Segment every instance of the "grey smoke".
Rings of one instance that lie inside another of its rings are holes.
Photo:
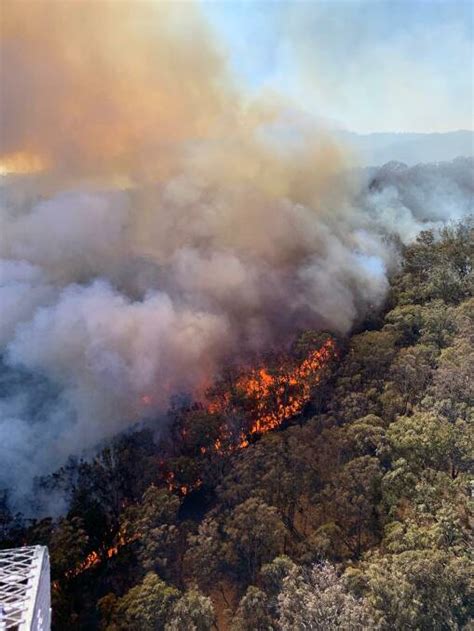
[[[457,221],[473,213],[474,187],[473,170],[474,158],[460,157],[450,162],[442,162],[426,164],[420,164],[410,167],[402,163],[391,162],[380,168],[366,169],[365,174],[370,191],[363,193],[362,202],[374,220],[390,232],[398,234],[405,243],[413,240],[421,229],[439,229],[448,221]]]
[[[346,333],[360,317],[383,304],[390,272],[398,265],[398,254],[386,236],[393,232],[410,241],[420,229],[460,216],[472,197],[472,162],[351,172],[345,147],[298,112],[289,113],[287,100],[265,92],[250,98],[230,71],[223,44],[216,40],[198,3],[136,2],[53,2],[41,3],[8,1],[3,2],[0,43],[2,63],[0,172],[0,204],[0,341],[1,347],[0,484],[26,490],[33,476],[53,470],[72,453],[79,454],[147,417],[157,417],[176,393],[187,391],[198,396],[229,359],[246,359],[253,353],[287,343],[298,328],[311,327]],[[324,69],[317,80],[330,79],[338,90],[342,86],[338,73]],[[359,66],[368,78],[372,58]],[[324,55],[332,67],[331,45]],[[343,42],[327,31],[324,38]],[[306,43],[304,27],[297,41]]]
[[[218,183],[204,179],[194,168],[158,185],[110,191],[74,191],[22,196],[17,191],[26,190],[25,177],[3,177],[0,303],[2,354],[0,416],[0,486],[27,489],[33,477],[53,470],[72,453],[77,455],[144,418],[165,410],[172,396],[183,392],[200,393],[228,359],[284,344],[299,327],[314,327],[345,334],[357,320],[383,303],[390,273],[398,266],[398,254],[385,238],[394,233],[408,244],[422,228],[437,227],[472,212],[474,160],[460,158],[452,162],[408,167],[398,163],[329,177],[330,186],[316,188],[318,195],[272,196],[253,183]]]

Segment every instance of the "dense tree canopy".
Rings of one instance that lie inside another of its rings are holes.
[[[470,501],[473,457],[474,311],[472,267],[474,238],[472,225],[467,222],[435,232],[424,232],[405,250],[401,268],[393,277],[385,311],[371,316],[345,339],[337,340],[338,358],[302,385],[293,383],[294,368],[329,337],[306,330],[289,349],[269,356],[265,377],[272,384],[261,407],[255,389],[247,396],[238,367],[232,367],[211,390],[212,407],[203,402],[176,406],[170,413],[170,431],[156,440],[152,426],[117,438],[90,462],[72,462],[39,485],[65,493],[69,503],[65,516],[29,522],[9,513],[7,495],[0,502],[0,529],[3,547],[26,543],[48,544],[52,562],[54,621],[55,629],[202,631],[213,629],[238,631],[362,629],[431,630],[467,629],[473,607],[468,556],[472,543]],[[286,417],[273,432],[251,432],[257,411],[272,415],[272,406],[283,405],[302,392],[306,398],[293,417]]]

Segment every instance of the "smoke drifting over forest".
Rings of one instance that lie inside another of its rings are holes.
[[[284,102],[263,97],[251,103],[235,89],[218,44],[191,6],[156,3],[55,3],[47,13],[38,3],[7,2],[2,29],[2,129],[0,161],[6,174],[1,178],[0,301],[2,308],[0,334],[3,362],[0,377],[0,486],[27,485],[33,476],[55,469],[69,454],[82,452],[149,415],[166,409],[171,397],[183,392],[200,393],[229,357],[238,359],[283,343],[299,328],[310,327],[345,333],[369,311],[381,307],[398,255],[390,234],[409,242],[423,227],[432,227],[467,214],[472,198],[472,159],[411,168],[392,163],[380,169],[357,170],[342,146],[314,126],[286,133]]]

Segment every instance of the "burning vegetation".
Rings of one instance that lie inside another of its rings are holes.
[[[265,433],[275,430],[304,413],[306,407],[316,400],[320,387],[331,373],[331,366],[339,353],[333,336],[310,333],[291,352],[267,357],[254,367],[243,369],[230,369],[224,377],[206,392],[205,401],[171,411],[171,428],[167,450],[170,457],[161,459],[159,465],[162,480],[170,492],[176,492],[183,497],[202,487],[205,481],[197,463],[204,461],[212,461],[245,448]],[[195,463],[190,467],[189,461]]]
[[[332,336],[312,335],[312,339],[305,339],[301,347],[294,348],[292,352],[268,357],[254,367],[243,369],[230,369],[224,377],[206,392],[205,401],[172,411],[171,445],[174,452],[198,456],[216,452],[230,452],[243,448],[263,434],[276,429],[286,422],[300,415],[310,402],[318,387],[329,373],[332,363],[337,356],[337,346]]]
[[[233,388],[221,394],[211,394],[208,412],[219,413],[229,416],[243,414],[244,420],[239,446],[246,447],[250,436],[258,436],[279,427],[282,423],[300,414],[309,401],[313,390],[317,385],[328,362],[334,358],[336,351],[334,340],[329,337],[319,348],[309,351],[308,355],[300,362],[295,364],[286,358],[271,365],[264,365],[241,374],[236,380]],[[222,442],[217,438],[214,445],[217,451],[222,447]]]
[[[53,607],[56,629],[102,629],[122,631],[146,627],[149,611],[155,628],[189,628],[190,611],[208,612],[206,631],[219,629],[294,628],[286,612],[299,614],[299,627],[323,627],[301,593],[335,597],[329,603],[333,612],[343,596],[349,610],[346,627],[360,614],[357,628],[426,628],[430,625],[441,629],[452,606],[452,628],[464,628],[469,620],[469,483],[472,467],[472,444],[468,430],[472,391],[465,386],[471,373],[472,301],[469,272],[472,268],[472,227],[462,227],[442,232],[437,241],[426,233],[406,252],[404,268],[393,281],[393,304],[370,328],[353,334],[340,345],[332,337],[306,333],[287,352],[264,356],[258,364],[225,372],[201,402],[170,410],[169,429],[157,445],[151,427],[120,435],[91,460],[73,461],[38,484],[52,496],[56,488],[70,497],[67,515],[56,520],[49,517],[30,523],[0,509],[0,526],[5,534],[4,547],[40,543],[49,547],[52,566]],[[456,282],[444,284],[446,265]],[[262,597],[263,610],[254,606],[256,594]],[[175,617],[181,610],[184,622],[178,627]],[[157,397],[158,389],[141,393]]]
[[[255,367],[234,372],[207,391],[206,403],[196,403],[175,413],[172,431],[175,458],[160,458],[159,465],[161,482],[171,493],[175,493],[184,498],[202,487],[203,480],[200,474],[183,470],[183,455],[191,454],[193,458],[221,457],[246,448],[260,436],[279,427],[304,412],[322,381],[329,375],[331,364],[338,355],[335,340],[329,335],[321,340],[316,341],[312,338],[311,343],[293,353],[271,358]],[[121,530],[114,543],[102,555],[93,550],[72,572],[71,577],[80,574],[115,556],[123,546],[140,539],[139,534],[129,535]],[[145,406],[153,397],[147,393],[141,398]]]

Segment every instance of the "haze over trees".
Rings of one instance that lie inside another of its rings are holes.
[[[393,276],[385,310],[360,322],[349,338],[337,340],[338,356],[311,387],[310,399],[296,418],[239,446],[239,427],[254,405],[236,386],[239,376],[231,374],[214,386],[214,393],[234,392],[231,405],[215,409],[196,403],[170,410],[170,434],[155,445],[152,430],[144,429],[117,438],[90,462],[74,461],[39,484],[52,490],[63,489],[68,499],[68,511],[61,519],[47,518],[30,522],[10,513],[5,496],[0,513],[2,547],[36,543],[49,545],[52,564],[54,625],[56,629],[203,631],[215,629],[238,631],[363,629],[439,631],[470,628],[473,608],[469,551],[472,544],[471,480],[474,448],[473,423],[474,371],[473,225],[467,221],[436,233],[425,231],[404,252],[400,271]],[[321,344],[322,336],[306,331],[286,354],[290,363]]]

